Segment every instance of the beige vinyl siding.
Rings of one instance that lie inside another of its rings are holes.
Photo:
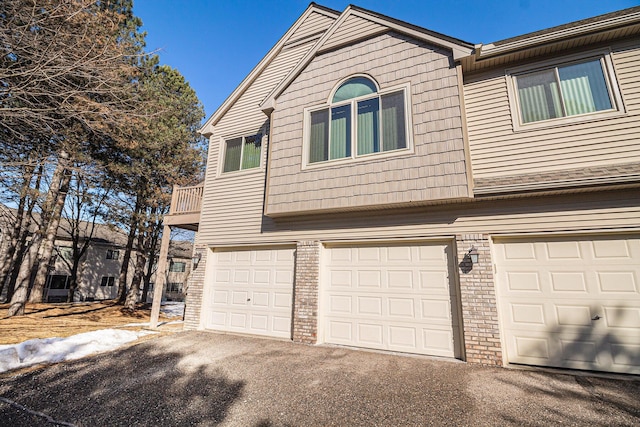
[[[363,39],[387,30],[387,27],[381,25],[370,21],[361,17],[350,15],[340,27],[336,29],[336,30],[322,46],[320,51],[325,51],[333,49],[353,40],[355,33],[358,38]]]
[[[334,21],[334,18],[328,16],[318,12],[313,12],[299,27],[289,38],[285,46],[289,44],[295,43],[299,40],[314,36],[320,37],[320,33],[325,32]]]
[[[263,206],[266,154],[268,147],[268,138],[263,138],[261,167],[236,173],[221,174],[218,170],[223,154],[221,144],[227,138],[250,135],[260,132],[268,136],[268,118],[258,106],[266,96],[293,68],[314,44],[315,37],[311,37],[303,43],[294,43],[290,46],[285,46],[264,70],[245,91],[215,126],[209,140],[209,149],[201,218],[214,218],[224,221],[237,221],[240,225],[237,231],[241,236],[244,229],[252,236],[255,228],[260,228]],[[312,34],[321,33],[327,29],[333,20],[317,12],[312,12],[288,40],[304,38]],[[201,223],[197,239],[202,242],[209,242],[215,233],[216,225],[207,220]]]
[[[456,70],[451,64],[450,53],[398,34],[388,33],[316,57],[278,99],[278,106],[272,115],[273,125],[270,159],[270,175],[266,211],[268,215],[404,203],[418,203],[430,200],[467,197],[468,195]],[[324,105],[336,85],[345,78],[358,73],[369,75],[378,82],[382,90],[409,84],[412,118],[413,149],[358,158],[352,161],[328,162],[303,168],[304,108]]]
[[[472,165],[474,178],[479,179],[533,173],[559,171],[581,167],[605,166],[640,161],[640,122],[638,118],[640,111],[640,48],[637,44],[631,47],[612,47],[612,56],[618,84],[623,98],[626,114],[599,120],[597,114],[593,115],[594,120],[547,127],[542,129],[514,131],[507,89],[507,78],[503,68],[467,78],[464,86]]]
[[[631,190],[585,193],[579,194],[452,204],[409,209],[369,212],[303,216],[273,220],[258,213],[262,203],[260,195],[247,192],[239,195],[233,205],[224,200],[207,218],[207,236],[199,232],[200,243],[216,247],[247,244],[288,243],[304,240],[339,241],[391,240],[399,239],[439,238],[468,233],[486,233],[498,235],[557,233],[587,233],[628,230],[640,231],[640,208],[637,204],[638,194],[636,189]]]

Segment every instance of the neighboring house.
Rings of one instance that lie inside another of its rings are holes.
[[[485,45],[475,45],[351,5],[341,13],[312,4],[200,130],[210,140],[205,184],[174,191],[174,203],[165,223],[197,230],[196,251],[202,257],[189,282],[186,328],[255,334],[313,344],[322,343],[446,357],[490,365],[520,364],[640,374],[640,8],[629,9]],[[202,201],[188,201],[199,190]]]
[[[74,295],[74,301],[87,301],[112,299],[117,297],[119,275],[127,239],[126,233],[116,228],[103,224],[96,224],[90,243],[81,260],[78,273],[78,287]],[[67,225],[63,219],[55,242],[56,248],[50,263],[44,294],[44,302],[59,302],[66,301],[70,282],[70,270],[69,265],[72,261],[72,244]],[[185,286],[190,270],[192,243],[187,241],[171,241],[169,256],[173,266],[167,275],[167,285],[164,298],[171,300],[183,300]],[[11,215],[11,210],[3,208],[0,221],[3,225],[12,223],[6,215]],[[130,262],[128,282],[130,284],[135,264],[135,259]],[[80,229],[85,231],[88,239],[90,224],[82,221]],[[6,243],[0,230],[0,250]],[[147,300],[151,301],[152,293]],[[1,230],[7,227],[0,227]]]
[[[191,271],[192,259],[193,243],[189,241],[171,241],[169,249],[169,260],[168,267],[166,271],[166,280],[163,300],[171,301],[184,301],[187,288],[187,281]],[[153,285],[148,296],[147,301],[152,301],[153,297]],[[152,284],[155,280],[155,273],[152,279]]]

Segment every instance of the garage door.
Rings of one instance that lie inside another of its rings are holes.
[[[322,299],[320,309],[322,313],[322,331],[325,342],[360,347],[450,357],[459,356],[458,311],[453,283],[451,245],[444,243],[433,244],[333,247],[324,252],[323,267]]]
[[[291,326],[294,261],[294,248],[276,249],[248,250],[218,251],[213,252],[214,269],[213,282],[209,284],[209,294],[205,328],[224,331],[261,335],[274,337],[291,338]]]
[[[568,368],[640,374],[640,236],[606,237],[538,239],[496,241],[494,245],[499,289],[499,306],[508,362]]]

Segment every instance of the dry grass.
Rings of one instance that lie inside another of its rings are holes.
[[[24,316],[7,317],[9,304],[0,304],[0,345],[19,343],[29,339],[37,338],[66,337],[80,333],[103,329],[118,327],[131,323],[149,322],[151,305],[140,306],[134,313],[122,312],[122,305],[117,305],[112,301],[86,303],[27,304]],[[160,320],[170,320],[161,314]],[[140,327],[125,328],[126,329],[140,329]]]

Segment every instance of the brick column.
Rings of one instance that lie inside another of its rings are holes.
[[[457,249],[464,334],[464,342],[466,354],[466,360],[471,363],[502,366],[502,353],[496,301],[495,287],[489,239],[488,235],[482,234],[465,234],[456,236],[456,243]],[[472,246],[476,247],[479,257],[478,263],[472,263],[467,253]]]
[[[293,341],[309,344],[315,344],[317,341],[317,323],[319,274],[320,254],[320,243],[317,241],[301,241],[297,243],[296,253],[293,320]]]
[[[189,277],[185,305],[184,330],[195,330],[199,328],[200,324],[200,319],[202,304],[205,273],[207,258],[209,251],[205,245],[197,245],[194,249],[194,253],[201,253],[201,258],[196,268],[192,269]]]

